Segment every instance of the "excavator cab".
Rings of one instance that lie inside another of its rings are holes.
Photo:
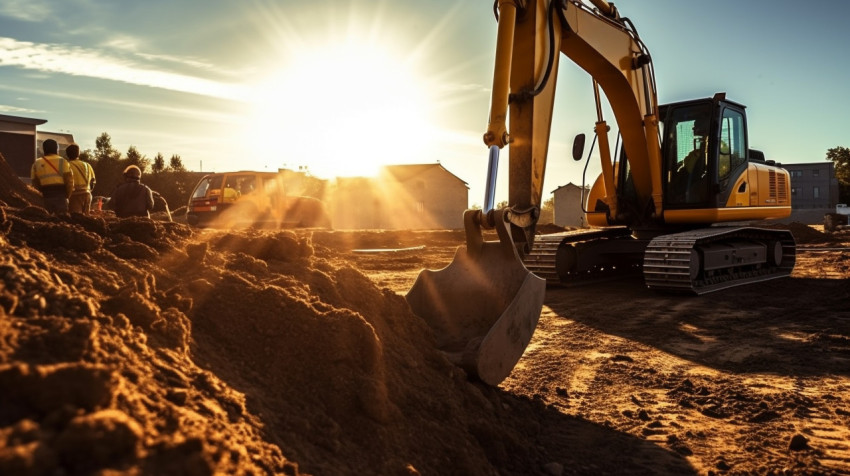
[[[701,101],[696,103],[692,103],[671,106],[667,109],[661,108],[664,127],[664,135],[662,147],[666,169],[666,207],[680,207],[707,206],[710,177],[710,123],[712,108],[710,103]]]
[[[737,177],[746,171],[748,152],[746,124],[744,106],[727,100],[722,92],[711,98],[664,105],[659,108],[664,131],[662,143],[665,183],[665,208],[677,209],[698,208],[720,208],[725,207],[732,192],[730,185],[732,177]]]

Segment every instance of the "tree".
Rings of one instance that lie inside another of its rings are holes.
[[[138,165],[143,172],[150,166],[152,173],[148,175],[144,175],[142,181],[164,197],[173,210],[185,205],[193,188],[204,174],[197,172],[190,172],[186,170],[179,155],[175,154],[171,157],[170,166],[166,167],[166,161],[162,153],[157,153],[152,162],[133,145],[128,149],[126,157],[122,158],[120,152],[112,147],[111,138],[108,133],[104,132],[96,140],[96,148],[92,150],[86,150],[80,154],[83,159],[91,162],[97,179],[97,183],[93,195],[110,196],[117,185],[124,181],[123,170],[130,165]]]
[[[181,172],[186,170],[183,164],[180,156],[176,154],[171,155],[169,168],[176,172]]]
[[[160,153],[158,153],[154,158],[152,166],[152,173],[157,174],[162,172],[166,169],[164,156]]]
[[[544,201],[541,207],[540,214],[538,221],[539,224],[547,224],[554,223],[554,196]]]
[[[835,175],[839,184],[839,200],[843,203],[850,203],[850,148],[839,146],[828,150],[826,154],[826,158],[834,163]]]
[[[102,161],[107,162],[116,162],[120,159],[121,155],[119,151],[111,146],[111,138],[108,133],[104,132],[96,139],[95,143],[94,160],[98,162]]]
[[[88,153],[91,158],[91,162],[96,178],[96,186],[92,193],[95,195],[110,196],[116,185],[120,182],[123,169],[121,165],[121,153],[111,145],[111,138],[108,133],[104,132],[95,140],[95,150]]]

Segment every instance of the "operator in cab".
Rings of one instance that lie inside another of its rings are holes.
[[[693,148],[677,165],[674,177],[674,193],[670,202],[693,204],[701,203],[707,199],[707,189],[703,183],[707,171],[709,130],[707,124],[696,121],[693,127]]]

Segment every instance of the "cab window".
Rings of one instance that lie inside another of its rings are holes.
[[[240,175],[228,175],[226,183],[226,186],[233,189],[238,197],[250,193],[254,190],[254,186],[255,176],[253,175],[244,174]]]
[[[732,172],[746,162],[746,151],[744,118],[742,113],[733,109],[725,108],[723,112],[720,128],[719,154],[718,165],[718,178],[721,186],[721,190],[725,188]]]
[[[709,146],[711,105],[707,103],[678,107],[672,110],[670,116],[664,125],[666,181],[666,201],[668,205],[677,205],[692,206],[705,204],[708,197],[709,183]]]
[[[278,186],[276,177],[263,177],[263,188],[264,192],[269,193],[273,193],[277,191]]]
[[[240,194],[245,195],[253,192],[256,188],[254,175],[247,175],[245,176],[241,176],[236,179],[236,187]]]

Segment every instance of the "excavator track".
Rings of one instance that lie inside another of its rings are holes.
[[[745,227],[714,227],[658,236],[651,240],[644,255],[643,270],[646,284],[649,288],[662,291],[691,293],[699,295],[736,286],[789,276],[794,266],[796,255],[795,241],[790,231]]]
[[[556,268],[556,257],[558,248],[567,235],[567,233],[555,233],[557,234],[540,235],[536,237],[530,253],[523,258],[523,262],[527,269],[531,272],[547,281],[547,285],[559,282],[559,278]]]
[[[546,279],[547,285],[565,286],[579,284],[587,284],[624,277],[624,268],[633,268],[640,265],[639,261],[626,266],[622,263],[615,267],[608,259],[604,265],[597,265],[591,260],[583,260],[580,267],[578,259],[568,259],[566,251],[607,244],[617,243],[627,245],[634,242],[628,229],[624,227],[596,230],[580,230],[536,236],[531,251],[523,257],[523,262],[527,269],[539,277]]]
[[[548,286],[564,286],[583,285],[623,278],[642,268],[645,282],[650,289],[679,293],[702,294],[746,284],[789,276],[796,260],[796,249],[793,237],[789,231],[746,227],[712,227],[664,235],[641,240],[632,237],[628,228],[616,228],[600,230],[582,230],[537,236],[531,251],[522,260],[529,272],[545,279]]]

